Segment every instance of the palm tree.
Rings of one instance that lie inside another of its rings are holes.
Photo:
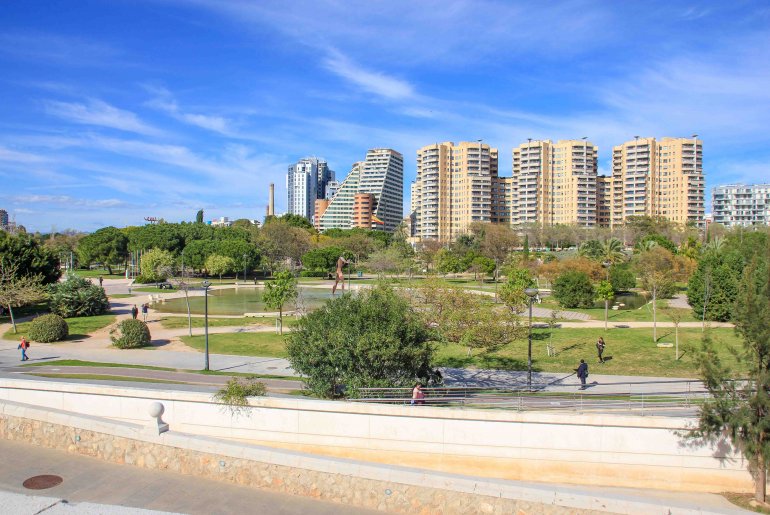
[[[658,245],[657,241],[651,240],[643,240],[638,242],[634,247],[634,254],[640,254],[644,252],[648,251]]]
[[[623,251],[623,243],[618,239],[613,237],[605,240],[601,245],[600,252],[598,256],[600,258],[602,265],[607,268],[607,281],[609,281],[610,269],[612,265],[620,262],[625,259],[625,255]]]
[[[712,252],[718,254],[724,249],[725,245],[725,239],[721,236],[716,236],[704,246],[704,250],[707,252]]]

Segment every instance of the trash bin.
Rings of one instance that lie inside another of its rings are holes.
[[[363,274],[362,271],[358,271],[357,273],[357,277],[360,278],[361,278]]]

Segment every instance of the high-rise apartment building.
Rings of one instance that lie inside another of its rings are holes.
[[[328,200],[317,200],[315,224],[319,230],[341,228],[362,227],[368,223],[368,228],[393,232],[402,220],[403,200],[403,156],[397,151],[390,149],[372,149],[367,152],[365,161],[355,163],[350,173],[340,185],[334,196]]]
[[[694,224],[701,228],[704,223],[704,180],[702,164],[702,141],[696,138],[662,138],[659,142],[654,138],[638,138],[613,147],[613,167],[612,194],[610,198],[611,226],[621,225],[631,216],[643,216],[662,217],[679,224]]]
[[[520,225],[535,223],[545,225],[562,224],[575,224],[588,227],[597,225],[597,191],[598,148],[585,139],[580,140],[560,140],[553,144],[550,140],[538,141],[529,141],[513,149],[513,170],[511,190],[511,224]]]
[[[0,230],[6,230],[9,225],[9,217],[7,211],[3,209],[0,209]]]
[[[726,185],[714,187],[712,191],[712,221],[728,227],[760,225],[770,225],[770,184],[758,184],[756,185]]]
[[[497,194],[501,187],[498,183],[498,150],[480,142],[461,142],[456,145],[450,141],[423,147],[417,151],[417,175],[412,188],[411,206],[415,214],[415,237],[422,239],[437,239],[441,241],[449,241],[466,232],[472,222],[489,222],[499,217],[493,210],[493,183],[496,192],[495,207],[500,203]]]
[[[313,157],[300,159],[297,163],[289,166],[286,181],[288,201],[287,212],[302,216],[312,221],[313,217],[315,200],[326,198],[327,185],[334,180],[334,172],[330,170],[325,160]]]

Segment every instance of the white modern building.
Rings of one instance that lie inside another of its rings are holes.
[[[305,217],[312,222],[313,218],[315,200],[326,198],[327,185],[335,179],[334,172],[330,170],[325,160],[311,157],[301,159],[295,164],[289,167],[286,179],[287,195],[287,209],[289,213]]]
[[[335,228],[347,229],[357,227],[393,232],[403,219],[403,155],[392,149],[379,148],[368,150],[365,161],[355,163],[349,175],[339,186],[338,190],[330,199],[317,201],[315,226],[322,231]],[[373,198],[373,203],[366,200],[365,194],[370,194]]]
[[[764,225],[770,224],[770,184],[745,185],[736,184],[713,187],[712,194],[713,223],[718,223],[728,227],[741,226]]]

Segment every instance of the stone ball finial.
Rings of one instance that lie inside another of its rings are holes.
[[[159,402],[154,402],[150,404],[148,411],[149,415],[154,418],[160,418],[163,414],[165,410],[164,405]]]

